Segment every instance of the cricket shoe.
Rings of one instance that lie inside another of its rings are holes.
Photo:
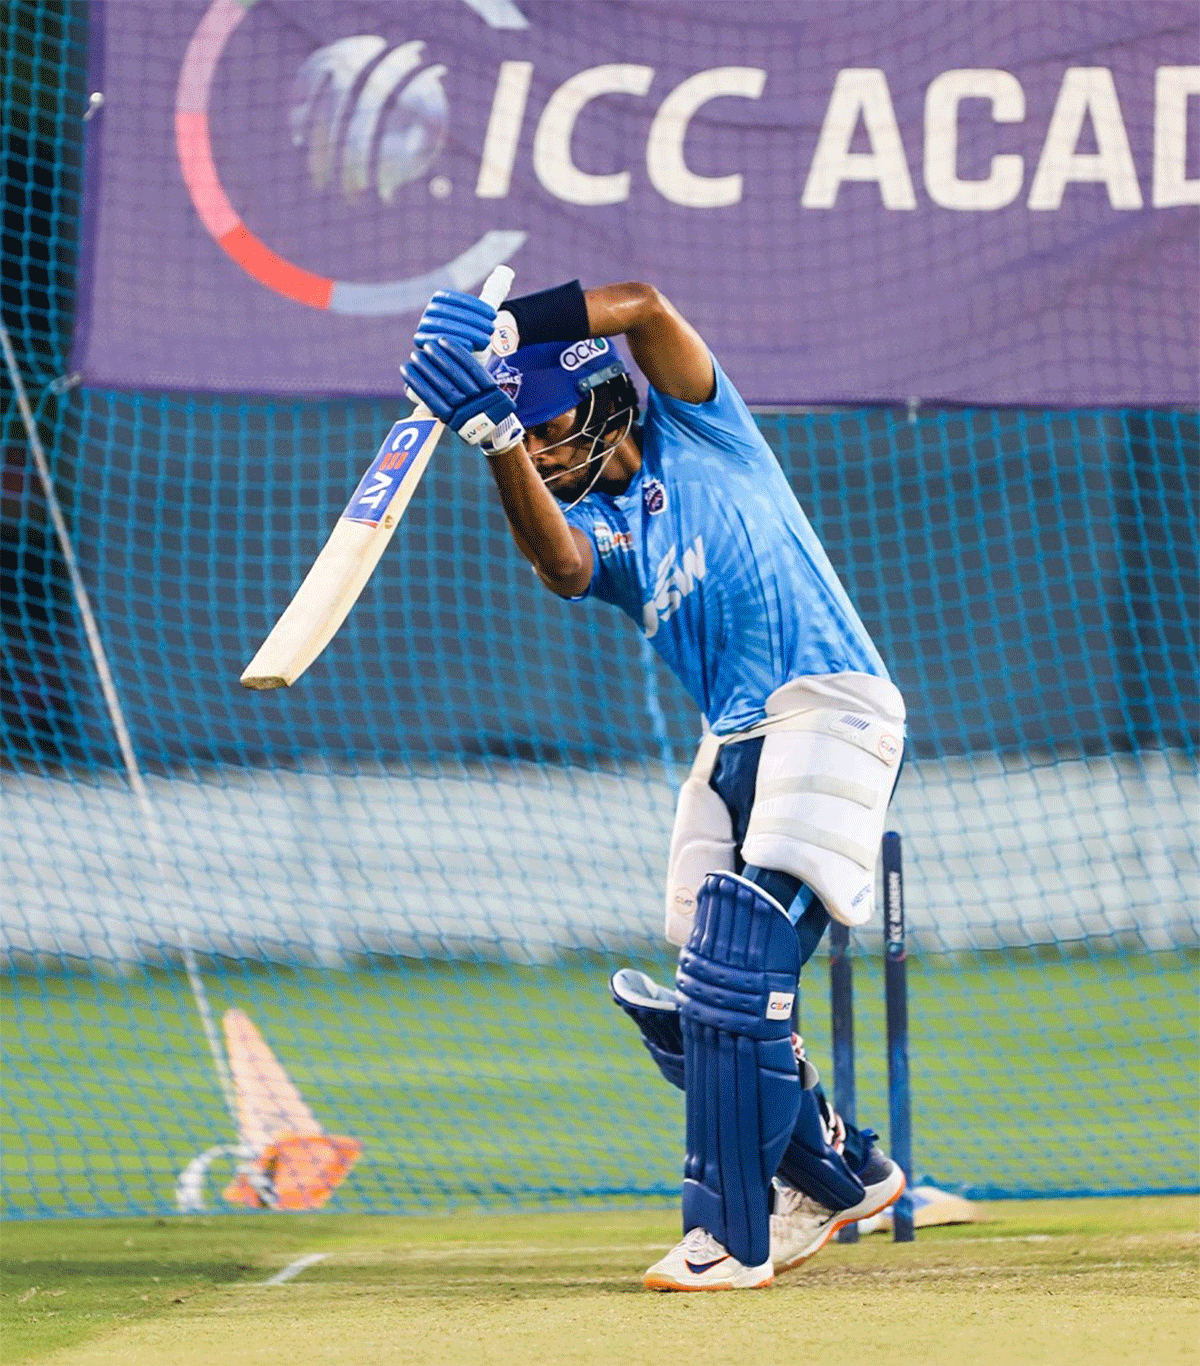
[[[710,1291],[752,1289],[769,1286],[774,1278],[772,1264],[769,1260],[756,1267],[745,1266],[735,1258],[706,1230],[698,1227],[691,1230],[675,1248],[645,1272],[643,1282],[645,1288],[666,1291]]]
[[[905,1187],[903,1170],[878,1148],[874,1146],[858,1176],[865,1189],[864,1197],[858,1204],[846,1209],[836,1210],[828,1208],[777,1177],[773,1180],[774,1204],[770,1222],[770,1248],[772,1261],[777,1274],[795,1267],[813,1257],[839,1229],[881,1212],[897,1202]]]

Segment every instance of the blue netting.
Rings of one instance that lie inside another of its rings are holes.
[[[245,1008],[325,1128],[361,1138],[365,1157],[334,1200],[344,1210],[673,1193],[678,1182],[681,1110],[606,997],[606,972],[627,960],[669,977],[660,939],[661,892],[674,792],[699,730],[688,699],[610,608],[565,605],[541,590],[510,543],[482,463],[447,442],[439,451],[381,571],[330,650],[292,692],[249,695],[236,680],[338,513],[396,407],[388,401],[305,403],[64,389],[78,211],[83,32],[78,8],[28,2],[10,8],[4,96],[5,313],[100,627],[154,818],[133,797],[15,406],[4,403],[4,797],[7,1100],[6,1209],[14,1215],[149,1211],[174,1207],[174,1177],[194,1156],[234,1138],[181,963],[182,936],[194,943],[213,1009]],[[916,1167],[948,1183],[1005,1194],[1195,1187],[1196,1154],[1197,417],[1180,411],[917,411],[762,414],[760,421],[909,702],[913,746],[893,815],[907,840]],[[859,935],[859,1117],[882,1124],[884,1064],[877,936]],[[804,980],[804,1030],[819,1063],[828,1062],[821,960]]]

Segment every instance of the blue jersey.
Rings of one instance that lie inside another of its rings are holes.
[[[710,402],[692,405],[650,388],[642,431],[642,467],[623,494],[590,493],[565,515],[592,540],[594,568],[587,594],[616,605],[636,622],[655,649],[687,689],[716,733],[730,733],[762,720],[767,695],[797,676],[855,671],[887,678],[887,671],[774,456],[737,391],[714,361],[717,388]]]

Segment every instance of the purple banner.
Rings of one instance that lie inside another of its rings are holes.
[[[1200,397],[1200,12],[1194,4],[864,0],[590,3],[502,0],[381,3],[248,0],[115,0],[92,6],[92,82],[106,100],[90,122],[76,367],[95,386],[313,394],[393,393],[419,310],[436,287],[477,289],[494,264],[512,264],[520,293],[579,276],[586,286],[634,278],[656,283],[699,328],[748,400],[763,405],[908,400],[1037,405],[1193,405]]]

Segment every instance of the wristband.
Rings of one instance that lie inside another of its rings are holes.
[[[586,300],[580,283],[577,279],[569,283],[507,301],[505,308],[515,322],[521,346],[557,341],[568,342],[583,340],[590,336]]]

